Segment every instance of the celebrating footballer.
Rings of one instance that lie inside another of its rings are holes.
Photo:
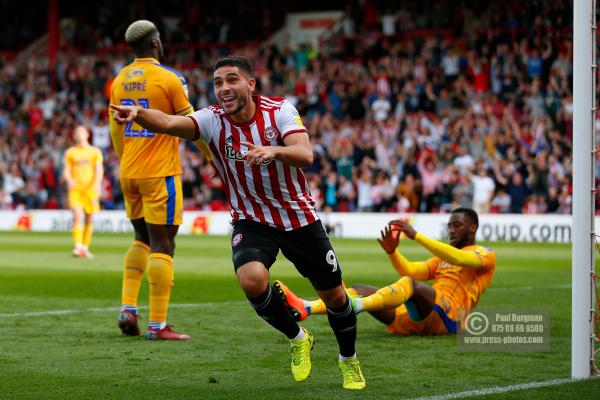
[[[115,121],[121,124],[135,123],[152,132],[158,132],[193,140],[200,138],[209,146],[215,166],[222,180],[231,209],[233,227],[232,242],[233,264],[240,286],[257,314],[290,339],[292,356],[291,369],[295,381],[306,381],[311,371],[310,353],[314,343],[313,335],[299,325],[285,306],[280,295],[269,283],[269,270],[280,250],[310,282],[325,305],[330,325],[339,345],[338,365],[343,375],[343,387],[347,389],[363,389],[366,385],[355,350],[356,333],[356,314],[342,284],[342,271],[333,248],[317,213],[307,182],[301,169],[312,164],[313,154],[308,134],[296,109],[285,99],[253,94],[256,84],[251,63],[245,57],[229,56],[217,61],[214,68],[214,91],[220,105],[202,109],[188,116],[169,115],[158,110],[111,104]]]

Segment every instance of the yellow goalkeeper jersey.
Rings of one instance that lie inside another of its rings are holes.
[[[491,250],[479,245],[473,245],[460,249],[463,251],[471,251],[478,255],[481,261],[481,267],[476,269],[454,265],[442,260],[438,257],[433,257],[425,261],[429,268],[430,274],[429,278],[434,280],[433,287],[447,297],[453,300],[454,304],[465,309],[473,309],[478,302],[480,297],[490,283],[494,274],[496,265],[496,258],[495,253]]]

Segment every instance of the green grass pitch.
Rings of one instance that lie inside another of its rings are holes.
[[[181,237],[177,238],[175,285],[172,295],[168,321],[193,338],[187,342],[148,342],[140,338],[122,337],[116,326],[120,294],[122,257],[131,239],[130,235],[96,235],[93,242],[94,260],[73,259],[70,254],[70,237],[66,234],[24,233],[0,233],[0,398],[123,399],[149,398],[190,399],[261,399],[414,398],[570,377],[570,352],[571,254],[569,245],[535,244],[490,244],[497,254],[497,271],[491,287],[482,298],[480,307],[545,307],[551,312],[551,351],[543,353],[457,353],[455,337],[401,337],[388,334],[383,326],[366,314],[359,315],[358,352],[367,381],[366,391],[348,394],[341,387],[341,376],[336,365],[337,347],[325,317],[311,317],[304,324],[316,337],[312,375],[305,383],[294,383],[290,372],[287,340],[258,317],[247,303],[237,285],[230,259],[229,237]],[[382,286],[398,278],[375,240],[333,240],[347,283],[363,283]],[[543,388],[492,395],[485,398],[557,398],[600,398],[600,380],[591,380]],[[272,279],[282,279],[303,296],[315,297],[307,283],[281,255],[272,269]],[[425,259],[427,253],[412,242],[402,242],[400,247],[411,260]],[[140,306],[147,306],[147,284],[143,284]],[[140,312],[147,323],[147,308]]]

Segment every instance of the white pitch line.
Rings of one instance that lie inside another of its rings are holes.
[[[59,315],[64,315],[80,313],[116,312],[120,311],[120,307],[107,307],[103,308],[74,309],[52,310],[34,312],[12,313],[0,313],[0,318],[25,317]],[[241,304],[248,303],[244,301],[226,301],[222,302],[187,303],[177,303],[168,305],[171,308],[199,308],[211,306]],[[148,309],[148,306],[141,306],[137,309]]]
[[[481,396],[492,394],[498,394],[545,387],[559,385],[579,381],[579,379],[565,378],[560,379],[554,379],[545,381],[533,382],[504,386],[490,387],[460,392],[438,395],[414,398],[407,400],[447,400]]]

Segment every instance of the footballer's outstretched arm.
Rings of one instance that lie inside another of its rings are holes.
[[[415,240],[437,257],[449,263],[463,267],[477,269],[483,266],[482,258],[473,251],[469,251],[458,249],[450,245],[428,237],[420,233],[416,233]]]
[[[114,112],[113,117],[116,122],[120,124],[134,122],[151,131],[179,137],[186,139],[197,139],[195,125],[191,118],[184,116],[169,115],[159,110],[142,108],[137,106],[118,106],[111,103],[110,107]]]
[[[420,232],[416,232],[412,226],[407,221],[393,221],[392,224],[407,235],[407,237],[416,241],[424,247],[434,255],[451,264],[463,267],[477,269],[482,267],[483,263],[481,257],[473,251],[467,251],[456,248],[450,245],[428,237]]]

